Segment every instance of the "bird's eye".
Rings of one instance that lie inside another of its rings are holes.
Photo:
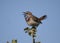
[[[27,12],[26,14],[28,14]]]

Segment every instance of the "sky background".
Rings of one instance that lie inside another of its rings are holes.
[[[37,29],[37,34],[36,41],[41,41],[41,43],[60,43],[60,0],[0,0],[0,43],[6,43],[6,41],[9,41],[11,43],[13,39],[19,40],[18,41],[18,43],[32,43],[32,37],[31,37],[26,33],[24,32],[24,28],[29,26],[26,24],[28,23],[26,23],[22,14],[24,14],[21,12],[27,11],[31,11],[33,14],[34,15],[38,17],[40,17],[46,14],[47,15],[47,19],[43,21],[42,20],[43,24],[39,25]]]

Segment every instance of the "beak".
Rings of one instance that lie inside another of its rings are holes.
[[[25,12],[21,12],[23,13],[24,16],[25,14]]]
[[[27,12],[21,12],[25,14]]]

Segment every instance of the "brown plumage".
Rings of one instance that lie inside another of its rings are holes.
[[[31,12],[27,11],[25,13],[24,11],[24,16],[27,23],[29,25],[34,27],[37,26],[42,23],[41,21],[45,19],[46,19],[47,15],[44,15],[39,18],[33,15],[32,14]]]
[[[39,20],[43,20],[46,19],[47,15],[45,15],[41,17],[40,16]]]

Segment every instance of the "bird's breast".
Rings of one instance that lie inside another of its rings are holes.
[[[28,26],[29,25],[32,25],[37,24],[39,23],[35,22],[31,17],[29,21],[27,21]]]

